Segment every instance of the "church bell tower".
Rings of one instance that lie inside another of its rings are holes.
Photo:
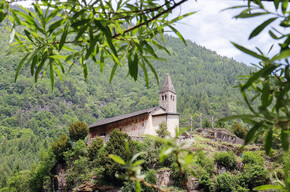
[[[165,109],[167,113],[175,113],[177,112],[176,107],[176,103],[177,99],[176,92],[173,85],[170,77],[168,73],[167,73],[165,77],[165,79],[162,87],[159,94],[159,105]]]

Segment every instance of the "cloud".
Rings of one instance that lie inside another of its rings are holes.
[[[267,18],[241,19],[234,19],[233,17],[238,14],[240,10],[234,10],[220,11],[226,8],[243,4],[246,5],[246,2],[240,1],[219,1],[201,0],[199,1],[189,1],[181,7],[183,13],[200,10],[195,14],[186,18],[180,23],[176,25],[176,27],[186,39],[190,39],[198,44],[206,47],[217,52],[218,54],[232,58],[232,57],[247,64],[252,62],[256,62],[256,60],[244,54],[235,48],[231,43],[232,41],[249,48],[253,49],[257,46],[266,52],[273,42],[266,32],[260,33],[262,34],[250,41],[248,39],[251,31]],[[175,11],[174,15],[179,14],[179,11]]]

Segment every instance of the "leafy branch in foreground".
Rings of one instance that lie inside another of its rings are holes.
[[[79,66],[83,70],[84,78],[87,79],[89,73],[87,64],[90,59],[103,70],[107,59],[111,59],[114,63],[109,81],[111,81],[118,67],[124,66],[125,61],[128,65],[128,74],[137,81],[139,68],[143,70],[146,83],[148,87],[148,67],[154,74],[158,82],[158,76],[150,60],[159,58],[156,54],[154,48],[165,50],[169,54],[171,53],[162,45],[165,43],[164,34],[164,28],[167,27],[185,42],[183,38],[173,25],[183,18],[196,13],[194,12],[188,13],[169,20],[168,18],[171,12],[177,7],[188,0],[182,0],[178,1],[172,0],[158,1],[144,0],[133,2],[119,0],[116,6],[110,1],[95,0],[93,1],[76,1],[72,0],[64,1],[36,1],[33,5],[33,11],[29,9],[19,6],[11,6],[13,1],[5,1],[0,2],[0,22],[7,20],[9,30],[11,30],[11,35],[10,39],[11,47],[9,54],[21,53],[23,56],[16,71],[15,80],[23,67],[29,68],[36,81],[47,73],[49,73],[52,89],[54,85],[55,74],[62,80],[62,74],[68,72],[74,66]]]
[[[187,192],[191,191],[190,190],[187,184],[187,176],[186,169],[189,164],[193,161],[193,155],[191,151],[186,149],[185,146],[188,142],[179,142],[178,137],[182,134],[176,128],[176,136],[173,138],[167,136],[163,138],[151,135],[147,135],[147,137],[152,138],[159,143],[163,143],[164,147],[159,156],[159,161],[162,162],[170,156],[168,155],[173,155],[176,163],[178,167],[179,173],[184,183],[184,187]],[[151,184],[145,181],[145,175],[140,174],[142,169],[141,164],[145,161],[136,159],[145,152],[140,152],[133,156],[132,159],[126,162],[120,157],[116,155],[111,154],[110,156],[115,162],[125,166],[127,171],[124,175],[120,175],[116,174],[117,177],[122,179],[131,180],[136,182],[136,192],[141,191],[141,187],[140,183],[141,183],[148,187],[156,189],[160,191],[166,192],[167,190],[153,184]],[[126,145],[127,150],[129,150],[128,143]]]
[[[234,18],[251,18],[259,16],[267,16],[267,19],[253,30],[248,38],[251,39],[257,36],[263,31],[268,30],[268,35],[276,42],[269,49],[267,53],[262,52],[259,48],[255,51],[249,49],[235,43],[232,44],[238,49],[243,52],[260,60],[257,65],[253,64],[257,70],[245,78],[245,82],[239,85],[242,94],[247,105],[252,114],[240,115],[225,118],[221,120],[230,120],[238,118],[252,125],[246,136],[244,146],[260,135],[265,133],[265,138],[264,147],[267,154],[270,154],[273,143],[273,132],[278,130],[284,154],[289,153],[290,133],[289,127],[290,123],[290,114],[289,110],[290,102],[289,94],[290,88],[290,71],[289,67],[290,45],[290,35],[289,31],[290,23],[290,13],[288,4],[289,0],[273,0],[275,11],[268,11],[260,0],[248,0],[248,5],[236,6],[228,9],[244,9]],[[275,186],[269,185],[256,188],[257,190],[276,189],[280,189],[283,191],[290,191],[289,162],[286,161],[284,168],[284,185]],[[259,106],[255,109],[250,103],[255,100],[258,100]],[[271,49],[276,45],[279,51],[275,52]],[[250,92],[254,93],[253,97],[248,96]]]

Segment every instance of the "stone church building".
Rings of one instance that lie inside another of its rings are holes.
[[[157,135],[156,132],[162,122],[166,123],[171,136],[175,136],[175,131],[176,127],[179,128],[179,113],[176,112],[177,95],[171,80],[169,74],[167,73],[162,87],[159,94],[159,106],[154,108],[146,109],[139,111],[114,117],[101,120],[93,124],[89,125],[89,140],[97,136],[108,136],[113,130],[117,128],[121,131],[126,133],[130,136],[135,137],[141,137],[146,134]]]

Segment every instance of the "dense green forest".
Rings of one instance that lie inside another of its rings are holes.
[[[1,26],[0,31],[0,109],[0,159],[1,163],[0,170],[0,188],[5,187],[11,174],[17,170],[25,170],[38,163],[41,149],[46,148],[63,132],[67,133],[69,125],[77,120],[90,124],[100,119],[148,108],[158,105],[158,95],[160,86],[166,73],[169,73],[177,92],[178,102],[178,110],[181,114],[181,126],[188,126],[190,116],[195,117],[194,126],[199,127],[198,117],[201,112],[205,118],[212,116],[216,119],[233,114],[239,114],[247,109],[243,106],[239,90],[233,87],[237,84],[239,75],[249,74],[252,68],[228,58],[219,56],[214,52],[189,41],[187,48],[179,39],[166,35],[166,45],[172,55],[158,51],[159,55],[168,61],[153,61],[154,65],[159,77],[160,84],[158,84],[153,74],[149,74],[149,87],[147,87],[142,73],[136,82],[127,76],[126,66],[118,70],[111,84],[108,82],[112,64],[108,63],[101,74],[100,66],[90,63],[88,79],[85,83],[80,67],[76,65],[67,76],[63,76],[63,81],[56,81],[54,91],[51,90],[50,82],[45,77],[36,83],[30,74],[30,69],[22,70],[18,79],[14,84],[15,71],[20,59],[19,55],[7,56],[8,50],[9,33]]]

